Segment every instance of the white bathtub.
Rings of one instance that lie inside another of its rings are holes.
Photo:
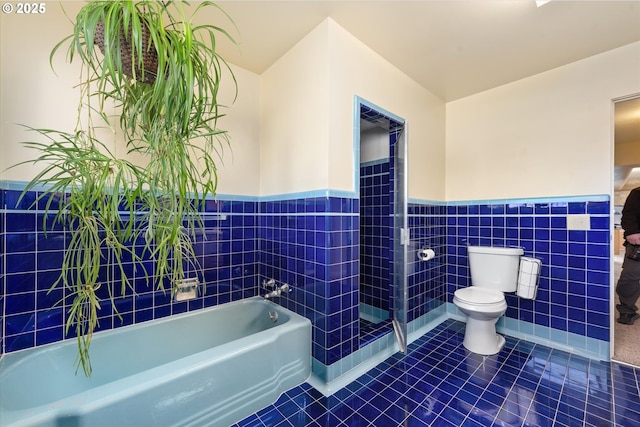
[[[228,426],[275,401],[281,393],[305,381],[311,373],[311,325],[309,320],[260,297],[255,297],[206,309],[131,326],[98,333],[93,338],[90,350],[93,372],[91,378],[86,378],[81,370],[75,375],[76,340],[70,340],[5,355],[0,362],[0,423],[3,427],[32,426],[81,427]]]

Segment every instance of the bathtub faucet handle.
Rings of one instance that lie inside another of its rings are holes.
[[[263,288],[266,289],[271,289],[275,288],[276,284],[276,280],[273,278],[271,278],[267,280],[263,280],[262,285]]]
[[[287,293],[292,291],[291,287],[286,283],[284,283],[284,284],[272,291],[263,296],[265,297],[263,298],[267,299],[280,296],[283,293]]]

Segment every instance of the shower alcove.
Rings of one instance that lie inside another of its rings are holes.
[[[359,128],[357,150],[359,157],[358,182],[359,204],[359,251],[359,340],[361,348],[395,329],[401,349],[406,341],[406,247],[402,241],[402,231],[406,229],[406,167],[405,163],[406,139],[403,133],[405,126],[404,121],[365,103],[359,103]]]

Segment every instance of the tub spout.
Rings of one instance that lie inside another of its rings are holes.
[[[284,293],[290,292],[290,288],[288,284],[285,283],[276,289],[266,294],[265,294],[263,298],[267,299],[280,296],[283,292]]]

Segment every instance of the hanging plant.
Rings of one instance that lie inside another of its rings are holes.
[[[228,65],[216,52],[216,38],[221,35],[235,43],[230,34],[220,27],[209,24],[195,24],[192,18],[206,9],[216,8],[232,24],[231,19],[213,2],[201,2],[192,10],[185,1],[90,1],[76,16],[73,33],[54,46],[50,61],[62,47],[68,45],[67,60],[72,63],[77,57],[81,63],[80,99],[76,129],[70,133],[52,129],[28,128],[46,139],[24,143],[40,153],[33,161],[44,168],[26,187],[23,194],[43,185],[47,189],[39,193],[36,202],[45,201],[44,230],[61,224],[72,234],[62,262],[60,276],[52,287],[63,286],[71,302],[66,324],[67,335],[74,329],[78,342],[77,368],[81,366],[88,377],[91,372],[89,349],[102,303],[95,292],[106,285],[115,312],[112,284],[118,277],[121,295],[134,288],[125,270],[125,261],[140,264],[145,258],[154,260],[154,271],[143,273],[158,289],[176,291],[188,265],[198,267],[192,239],[203,226],[200,214],[208,197],[215,195],[217,184],[216,164],[229,140],[226,132],[217,128],[217,120],[221,117],[218,92],[223,71],[236,80]],[[147,162],[140,166],[120,157],[98,138],[97,129],[106,126],[125,139],[127,155],[140,155]],[[115,107],[117,122],[113,123],[109,111]],[[142,241],[142,252],[132,249]],[[53,214],[55,221],[46,221]]]

